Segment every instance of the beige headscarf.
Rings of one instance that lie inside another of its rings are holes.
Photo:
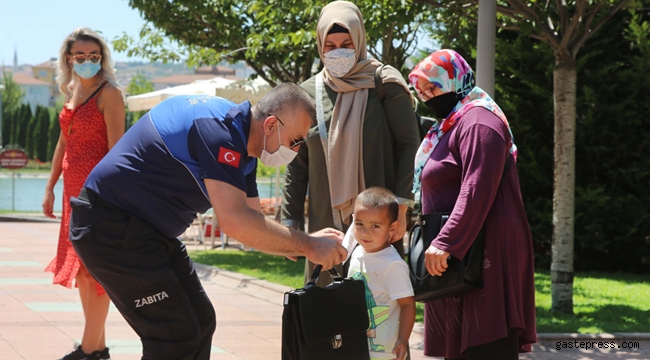
[[[348,29],[356,51],[357,63],[345,76],[338,78],[330,74],[325,67],[322,73],[324,83],[339,94],[334,106],[328,134],[328,156],[329,164],[327,164],[330,195],[333,208],[341,211],[341,219],[347,219],[353,212],[354,200],[359,193],[365,189],[363,158],[363,124],[368,96],[368,88],[375,88],[374,77],[376,67],[383,65],[379,61],[367,58],[365,27],[361,13],[355,4],[345,1],[333,1],[322,9],[317,25],[317,45],[320,58],[323,62],[323,49],[328,32],[335,23]],[[399,71],[389,65],[382,69],[383,82],[394,82],[402,85],[408,93],[408,86]]]

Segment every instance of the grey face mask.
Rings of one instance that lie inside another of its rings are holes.
[[[356,63],[356,49],[339,48],[328,52],[323,54],[323,59],[324,67],[334,76],[338,78],[345,76],[352,69]]]

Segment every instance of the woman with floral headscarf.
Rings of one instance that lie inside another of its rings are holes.
[[[412,98],[407,85],[399,71],[389,66],[384,66],[381,72],[385,96],[382,102],[378,97],[375,87],[375,70],[383,64],[367,57],[366,35],[362,15],[355,4],[345,1],[333,1],[322,9],[317,25],[317,45],[320,58],[324,66],[324,70],[300,85],[315,99],[318,121],[310,130],[305,145],[301,146],[297,156],[287,168],[283,197],[282,224],[299,228],[304,228],[304,206],[307,192],[309,196],[308,213],[309,232],[333,226],[345,231],[349,223],[356,196],[366,188],[377,186],[388,188],[397,196],[400,204],[399,220],[401,225],[391,241],[401,240],[406,230],[406,210],[413,205],[413,195],[410,190],[413,173],[413,158],[420,140],[418,125],[414,115]],[[319,279],[319,286],[332,281],[325,272]],[[309,263],[305,272],[312,272]]]
[[[474,85],[474,73],[462,57],[453,50],[439,50],[426,57],[410,72],[409,79],[419,97],[433,112],[439,121],[430,129],[417,152],[415,162],[414,193],[421,189],[423,213],[451,212],[448,220],[425,253],[425,265],[431,276],[440,276],[446,270],[448,256],[462,259],[483,227],[485,242],[483,273],[483,288],[460,295],[427,302],[425,308],[425,329],[424,354],[430,356],[443,356],[447,359],[518,359],[518,352],[529,352],[536,338],[533,255],[531,235],[523,205],[515,162],[517,151],[507,119],[499,107],[485,91]]]

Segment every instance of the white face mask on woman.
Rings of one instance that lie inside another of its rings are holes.
[[[356,50],[347,48],[339,48],[330,51],[323,54],[323,60],[325,68],[335,77],[339,78],[345,76],[353,68],[356,63]]]
[[[295,157],[298,153],[281,144],[280,133],[280,128],[278,125],[278,135],[280,146],[275,152],[269,153],[266,149],[266,134],[264,140],[263,150],[260,159],[263,164],[267,166],[280,166],[289,164]]]

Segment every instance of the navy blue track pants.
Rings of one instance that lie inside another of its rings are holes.
[[[195,271],[194,266],[186,251],[184,244],[175,238],[164,238],[151,225],[104,200],[89,190],[83,189],[78,198],[71,198],[72,214],[70,228],[70,239],[83,264],[104,288],[116,307],[141,339],[143,347],[143,359],[170,359],[177,360],[186,359],[209,360],[212,337],[216,327],[215,311]]]

